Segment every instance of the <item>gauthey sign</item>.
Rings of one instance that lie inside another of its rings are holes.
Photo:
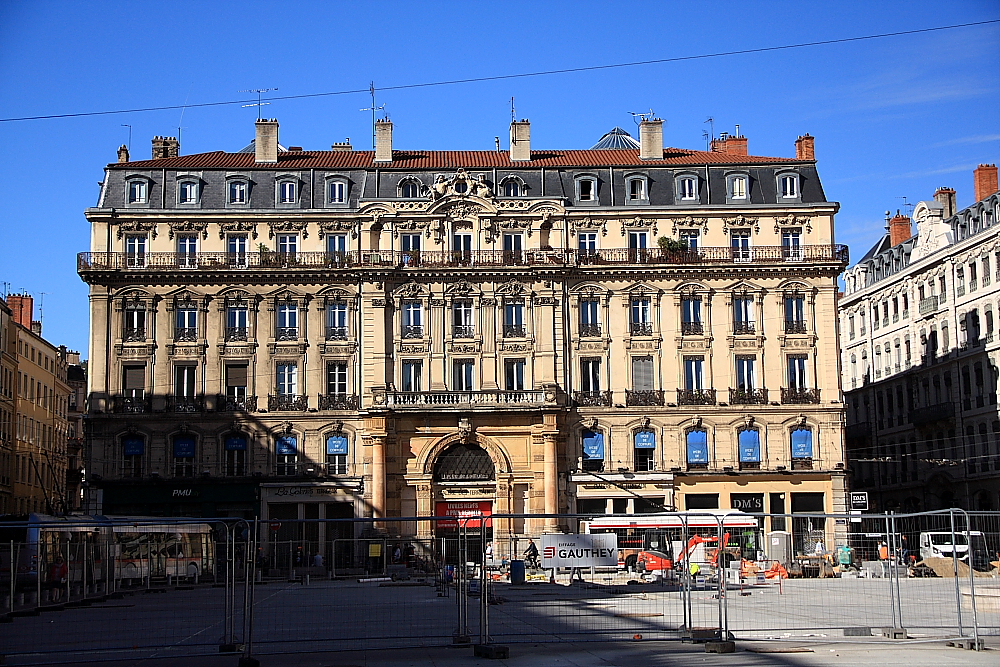
[[[543,568],[618,567],[617,535],[612,533],[606,534],[582,534],[578,535],[542,534],[541,564]]]

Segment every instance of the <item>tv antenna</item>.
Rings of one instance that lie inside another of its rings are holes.
[[[376,116],[377,112],[382,111],[384,112],[385,104],[376,107],[376,98],[374,82],[372,80],[369,91],[372,100],[371,107],[361,109],[360,111],[371,111],[372,117],[372,149],[375,150],[376,138]]]
[[[44,324],[44,296],[48,293],[40,292],[39,317],[39,322]]]
[[[895,198],[903,200],[903,210],[908,217],[912,217],[912,210],[914,209],[914,205],[908,202],[906,196],[898,196]]]
[[[513,96],[510,99],[510,104],[512,123],[516,122],[515,99]]]
[[[704,123],[710,124],[710,139],[713,140],[715,139],[714,128],[714,117],[708,117]]]
[[[637,126],[643,121],[651,120],[655,115],[654,111],[650,107],[648,113],[642,112],[629,112]]]
[[[127,127],[129,131],[128,146],[129,151],[131,151],[132,130],[132,126],[129,124],[124,124],[120,125],[123,127]]]
[[[241,90],[237,92],[255,93],[258,97],[258,101],[257,103],[242,105],[242,108],[253,107],[258,107],[258,121],[262,119],[261,112],[262,106],[271,104],[262,102],[262,94],[264,93],[279,90],[276,88],[252,89]]]
[[[711,151],[711,138],[708,131],[703,130],[702,135],[706,142],[706,151]]]

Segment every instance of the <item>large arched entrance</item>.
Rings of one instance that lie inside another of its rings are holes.
[[[442,541],[442,548],[446,562],[481,562],[484,544],[493,540],[493,528],[491,520],[482,518],[492,515],[496,496],[496,467],[489,453],[475,441],[455,443],[447,447],[438,455],[433,468],[433,485],[434,515],[445,518],[437,520],[434,530],[435,536]],[[464,534],[469,539],[460,541],[460,534]]]

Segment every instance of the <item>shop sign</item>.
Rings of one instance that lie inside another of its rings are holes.
[[[173,489],[171,493],[171,498],[194,498],[200,495],[199,491],[197,489],[187,488],[182,489]]]
[[[449,517],[444,519],[438,519],[437,528],[447,530],[458,530],[460,526],[471,528],[479,528],[482,522],[479,517],[492,515],[492,501],[442,501],[435,504],[435,515],[441,517]],[[485,523],[488,528],[492,527],[491,519],[486,519]]]
[[[869,510],[868,492],[861,491],[863,492],[850,492],[850,496],[851,510],[860,511],[865,511]]]
[[[576,535],[542,534],[541,564],[543,568],[618,567],[617,535],[613,533],[605,534],[582,534]]]
[[[267,497],[292,497],[335,496],[338,494],[339,488],[334,486],[280,486],[282,487],[264,488],[264,492]]]
[[[730,495],[730,504],[733,509],[737,509],[745,512],[756,513],[763,513],[764,509],[764,494],[742,494],[734,493]]]

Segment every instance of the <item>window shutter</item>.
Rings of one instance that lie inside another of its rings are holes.
[[[124,390],[143,390],[145,387],[145,366],[128,366],[124,368]]]
[[[633,387],[635,391],[653,391],[653,363],[651,357],[634,357],[632,361]]]
[[[248,366],[244,365],[230,365],[226,367],[227,383],[227,387],[246,387],[248,378]]]

